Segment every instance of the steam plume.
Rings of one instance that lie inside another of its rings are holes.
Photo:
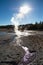
[[[35,54],[29,52],[29,49],[27,47],[22,46],[20,43],[22,43],[22,40],[20,38],[21,35],[28,35],[26,32],[22,32],[22,33],[20,31],[18,31],[18,25],[19,25],[19,23],[22,20],[22,18],[24,18],[26,14],[32,9],[26,5],[25,6],[20,7],[19,12],[18,14],[16,14],[16,16],[14,17],[14,16],[11,19],[12,24],[14,24],[15,25],[15,32],[17,36],[17,38],[16,38],[16,43],[17,43],[17,45],[21,46],[22,48],[25,51],[25,54],[22,60],[21,61],[20,65],[24,65],[24,63],[27,63],[28,64],[29,62],[29,58]],[[22,61],[24,61],[22,62]],[[25,34],[24,33],[25,33]],[[23,63],[23,64],[22,64]]]
[[[11,19],[11,23],[18,26],[20,21],[23,19],[21,18],[24,18],[26,14],[30,11],[31,11],[31,8],[27,5],[23,5],[25,6],[21,6],[19,9],[19,13],[12,17]]]

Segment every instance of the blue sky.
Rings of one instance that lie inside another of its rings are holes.
[[[32,9],[31,12],[28,13],[20,23],[21,24],[36,23],[34,22],[38,21],[37,22],[43,21],[43,0],[0,0],[0,25],[8,25],[9,24],[10,26],[11,22],[12,21],[10,21],[13,15],[14,13],[14,15],[18,13],[19,11],[19,7],[23,5],[24,4],[29,4],[27,5],[31,6]]]

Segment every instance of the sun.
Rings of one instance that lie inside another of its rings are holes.
[[[26,5],[20,6],[18,16],[17,14],[17,18],[21,19],[25,17],[24,16],[28,14],[32,9],[30,6],[25,4]]]
[[[25,14],[26,14],[31,11],[31,7],[27,5],[23,5],[25,6],[21,6],[20,9],[20,13]]]

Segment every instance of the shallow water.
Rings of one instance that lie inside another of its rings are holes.
[[[8,33],[5,32],[1,32],[0,30],[0,35],[4,35]]]

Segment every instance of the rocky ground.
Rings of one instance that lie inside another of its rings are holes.
[[[9,34],[2,36],[0,34],[0,65],[18,65],[18,64],[21,60],[23,57],[25,53],[24,51],[20,46],[16,45],[15,39],[15,35]],[[38,33],[40,32],[35,33],[37,32],[34,32],[35,35],[32,35],[21,37],[21,42],[22,40],[21,45],[28,47],[30,52],[32,53],[33,52],[37,53],[36,54],[36,58],[30,63],[27,65],[43,65],[43,36],[42,32]],[[14,40],[14,41],[13,42],[13,40]]]
[[[36,52],[36,56],[35,60],[30,63],[30,65],[43,65],[43,35],[32,35],[30,36],[23,38],[22,37],[23,43],[26,43],[24,44],[23,45],[28,47],[30,52]]]

